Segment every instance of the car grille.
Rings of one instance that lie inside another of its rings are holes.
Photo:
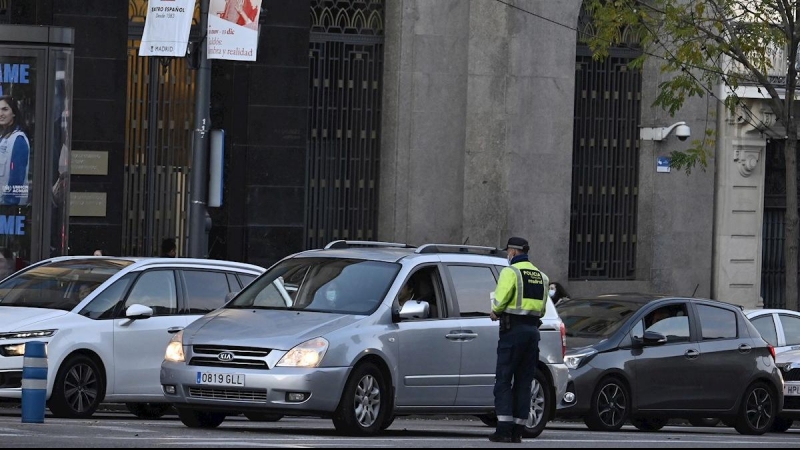
[[[800,381],[800,369],[794,369],[785,374],[784,372],[784,381],[791,382],[795,382]]]
[[[18,372],[10,372],[0,373],[0,388],[6,389],[13,388],[21,388],[22,382],[22,372],[20,371]]]
[[[267,390],[238,390],[207,388],[189,388],[189,397],[198,399],[221,400],[239,401],[246,402],[267,402]]]
[[[265,349],[238,347],[206,346],[193,346],[193,352],[194,356],[190,359],[189,365],[194,366],[225,368],[242,369],[269,370],[269,366],[263,359],[269,355],[271,350]],[[235,357],[229,361],[222,361],[217,357],[222,353],[230,353]]]
[[[783,410],[800,410],[800,397],[790,397],[788,396],[784,398],[784,406]]]

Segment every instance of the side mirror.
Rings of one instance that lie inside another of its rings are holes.
[[[126,312],[126,318],[131,321],[149,319],[155,314],[152,308],[137,304],[134,304],[129,307]]]
[[[667,337],[659,333],[649,331],[644,332],[643,345],[646,347],[652,347],[664,345],[668,342]]]
[[[399,314],[399,320],[413,320],[426,319],[430,318],[430,304],[424,301],[408,300],[403,306]]]

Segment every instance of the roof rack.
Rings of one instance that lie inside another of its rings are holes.
[[[325,248],[325,250],[340,249],[347,249],[355,247],[370,248],[396,248],[405,249],[416,248],[407,244],[397,243],[380,242],[370,241],[353,241],[339,240],[329,243]]]
[[[487,247],[463,245],[431,244],[420,246],[416,251],[417,254],[453,253],[483,254],[487,255],[498,256],[506,253],[502,250],[491,247]]]

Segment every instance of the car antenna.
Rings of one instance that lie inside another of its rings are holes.
[[[694,298],[700,286],[700,284],[698,283],[691,297]]]
[[[468,243],[470,238],[468,236],[462,245],[467,245]]]

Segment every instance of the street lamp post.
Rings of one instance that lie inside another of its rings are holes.
[[[195,50],[198,56],[199,66],[196,77],[196,99],[195,122],[193,141],[193,155],[191,175],[191,191],[189,213],[188,248],[188,256],[192,258],[204,258],[208,256],[208,239],[206,227],[208,187],[209,140],[211,128],[210,107],[211,75],[211,63],[208,58],[206,40],[208,28],[208,17],[210,0],[200,0],[200,32],[203,37]]]

